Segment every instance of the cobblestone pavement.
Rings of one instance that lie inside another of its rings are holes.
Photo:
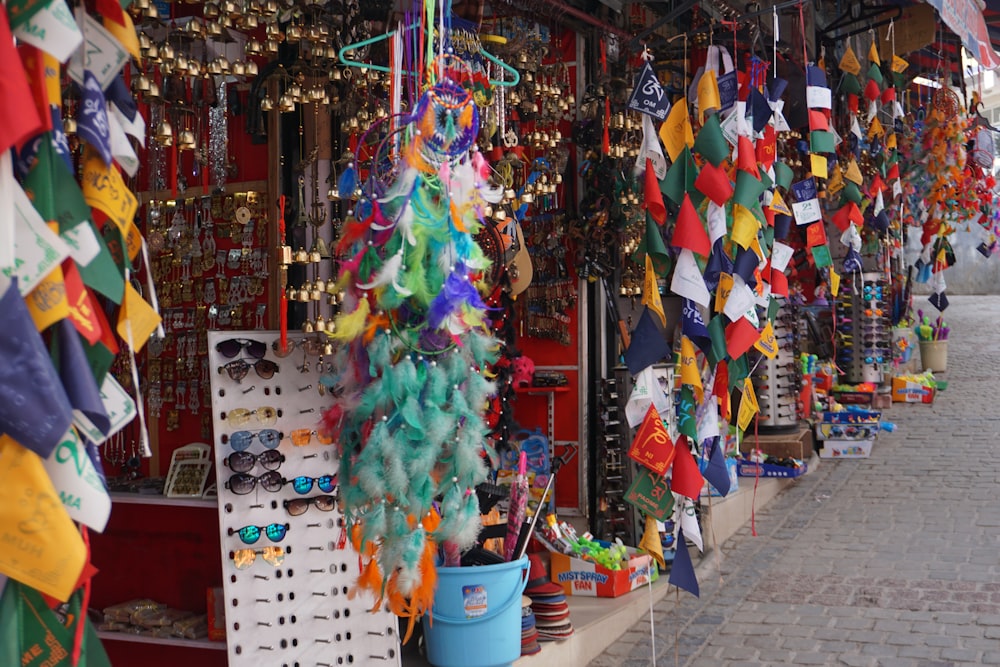
[[[838,665],[876,667],[944,667],[954,665],[1000,665],[1000,416],[996,413],[1000,353],[1000,297],[954,297],[946,316],[951,325],[948,371],[937,376],[950,382],[933,405],[895,404],[883,416],[898,425],[897,432],[880,434],[869,459],[824,461],[814,472],[800,479],[756,515],[756,538],[746,525],[721,548],[722,557],[709,553],[698,566],[701,598],[671,589],[655,609],[656,665],[683,667],[737,667],[763,665]],[[654,664],[649,621],[646,617],[589,664],[593,667],[646,667]]]

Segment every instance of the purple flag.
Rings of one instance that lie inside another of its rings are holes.
[[[107,108],[104,94],[98,81],[91,71],[85,70],[81,104],[78,114],[78,134],[84,139],[98,152],[105,164],[111,165],[112,158],[110,132],[107,114]]]
[[[700,597],[700,590],[689,551],[683,533],[683,529],[679,528],[676,543],[676,550],[667,582],[691,593],[696,597]]]

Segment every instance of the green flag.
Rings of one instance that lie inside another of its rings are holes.
[[[711,343],[711,346],[708,357],[711,364],[715,365],[727,358],[727,349],[725,335],[725,325],[723,316],[720,314],[711,318],[707,326]]]
[[[47,666],[69,667],[74,649],[74,639],[77,623],[85,623],[78,667],[112,667],[108,657],[86,613],[81,607],[83,592],[82,587],[70,598],[65,621],[50,609],[38,592],[29,587],[9,580],[5,597],[12,594],[15,600],[18,634],[16,645],[21,655],[19,661],[12,663],[24,667],[38,667]]]
[[[785,162],[774,162],[775,180],[775,184],[787,192],[791,185],[794,174],[793,170]]]
[[[678,429],[679,433],[688,436],[692,442],[697,442],[697,431],[696,404],[693,387],[686,384],[681,387],[678,406]]]
[[[733,198],[734,202],[748,209],[750,209],[758,205],[760,196],[766,188],[765,184],[751,174],[742,170],[738,170]]]
[[[859,79],[854,75],[846,72],[841,79],[839,88],[841,92],[857,95],[861,93],[862,89]]]
[[[704,197],[694,186],[699,171],[689,149],[685,146],[674,163],[670,167],[664,178],[660,183],[661,192],[678,206],[682,203],[685,193],[688,193],[696,207],[700,204]]]
[[[739,357],[730,361],[728,365],[729,375],[729,387],[730,391],[734,388],[742,386],[744,380],[749,374],[749,366],[747,356],[748,355],[744,354]]]
[[[659,277],[665,277],[669,274],[671,267],[671,261],[662,236],[660,227],[656,224],[651,215],[646,213],[645,233],[637,252],[649,255],[655,271]]]
[[[35,164],[24,179],[24,188],[43,219],[56,222],[61,238],[74,249],[74,256],[85,255],[92,258],[85,266],[77,263],[83,283],[116,303],[120,303],[124,292],[123,272],[114,262],[103,237],[97,233],[91,217],[91,210],[84,199],[79,186],[63,160],[56,154],[50,132],[41,141]]]
[[[707,117],[704,124],[696,137],[693,149],[698,154],[704,158],[717,168],[730,154],[730,150],[721,129],[721,125],[718,113]]]

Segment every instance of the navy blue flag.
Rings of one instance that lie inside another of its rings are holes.
[[[711,339],[707,327],[695,302],[684,297],[682,312],[682,333],[686,336],[701,349],[703,353],[707,356],[711,348]]]
[[[754,251],[747,248],[740,248],[737,253],[733,270],[735,274],[740,276],[748,286],[752,288],[756,285],[756,281],[754,277],[754,272],[760,260],[758,255]]]
[[[628,101],[628,108],[648,115],[660,121],[665,120],[671,107],[669,97],[659,81],[651,65],[648,61],[643,67],[637,78],[636,84]]]
[[[112,160],[110,132],[105,97],[98,81],[91,71],[85,69],[81,103],[78,115],[78,134],[94,148],[106,164],[110,165]]]
[[[814,86],[828,87],[826,73],[822,68],[814,65],[809,65],[806,69],[806,73],[807,85]]]
[[[770,100],[775,102],[779,100],[788,85],[788,81],[780,77],[776,77],[770,80],[768,96]]]
[[[55,325],[56,330],[53,359],[59,371],[60,378],[64,389],[74,410],[78,410],[103,434],[108,434],[111,424],[102,400],[99,388],[92,372],[78,332],[69,318],[64,318]]]
[[[52,126],[51,136],[52,144],[56,152],[64,161],[70,173],[75,173],[75,169],[73,163],[67,137],[63,129],[63,122],[60,107],[56,106],[51,106]]]
[[[705,446],[709,454],[708,462],[703,472],[703,476],[722,496],[726,496],[729,492],[731,487],[731,481],[726,464],[720,437],[716,436],[706,441]]]
[[[11,148],[11,154],[15,177],[20,181],[23,181],[37,160],[37,156],[41,142],[44,140],[45,134],[44,132],[23,143],[19,152],[16,147]]]
[[[754,132],[761,132],[771,119],[773,112],[765,96],[755,88],[751,88],[748,106],[751,113]]]
[[[624,355],[624,361],[630,373],[634,376],[649,366],[660,361],[665,358],[670,358],[672,354],[672,349],[668,344],[664,335],[655,321],[648,307],[646,306],[631,336],[631,342]]]
[[[945,311],[949,304],[949,300],[944,292],[940,292],[930,295],[928,301],[941,312]]]
[[[738,98],[738,83],[736,71],[734,70],[718,76],[717,81],[720,96],[721,110],[726,111],[734,106]]]
[[[858,252],[851,247],[849,247],[843,263],[843,273],[852,273],[856,271],[861,271],[862,267],[862,261]]]
[[[689,551],[683,533],[683,529],[679,528],[676,543],[676,550],[668,579],[668,583],[691,593],[696,597],[700,597],[700,590]]]
[[[115,105],[118,109],[130,122],[134,121],[135,116],[138,111],[137,105],[124,80],[124,74],[119,74],[111,83],[104,92],[106,101]]]
[[[17,286],[17,279],[13,278],[6,292],[0,299],[0,321],[5,323],[0,329],[0,358],[6,361],[0,365],[0,433],[6,434],[44,459],[49,457],[66,433],[72,421],[72,410],[68,398]]]
[[[797,202],[803,202],[816,199],[818,195],[816,183],[814,179],[810,177],[801,181],[792,184],[791,188]]]

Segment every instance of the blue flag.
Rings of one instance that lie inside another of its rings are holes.
[[[682,333],[686,336],[707,355],[711,347],[711,340],[709,332],[700,312],[697,307],[696,303],[690,299],[684,298],[682,312]]]
[[[668,583],[691,593],[696,597],[700,597],[700,590],[689,551],[683,533],[683,529],[679,528],[676,543],[676,550],[668,579]]]
[[[94,148],[107,165],[111,164],[112,158],[110,132],[105,97],[98,81],[91,71],[85,70],[81,104],[78,114],[78,134]]]
[[[631,342],[624,355],[624,361],[630,373],[634,376],[647,367],[666,358],[671,358],[672,350],[650,312],[646,306],[631,336]]]
[[[708,482],[724,497],[729,493],[731,484],[729,473],[727,469],[720,437],[716,436],[705,442],[709,454],[708,463],[703,471],[703,475]]]

